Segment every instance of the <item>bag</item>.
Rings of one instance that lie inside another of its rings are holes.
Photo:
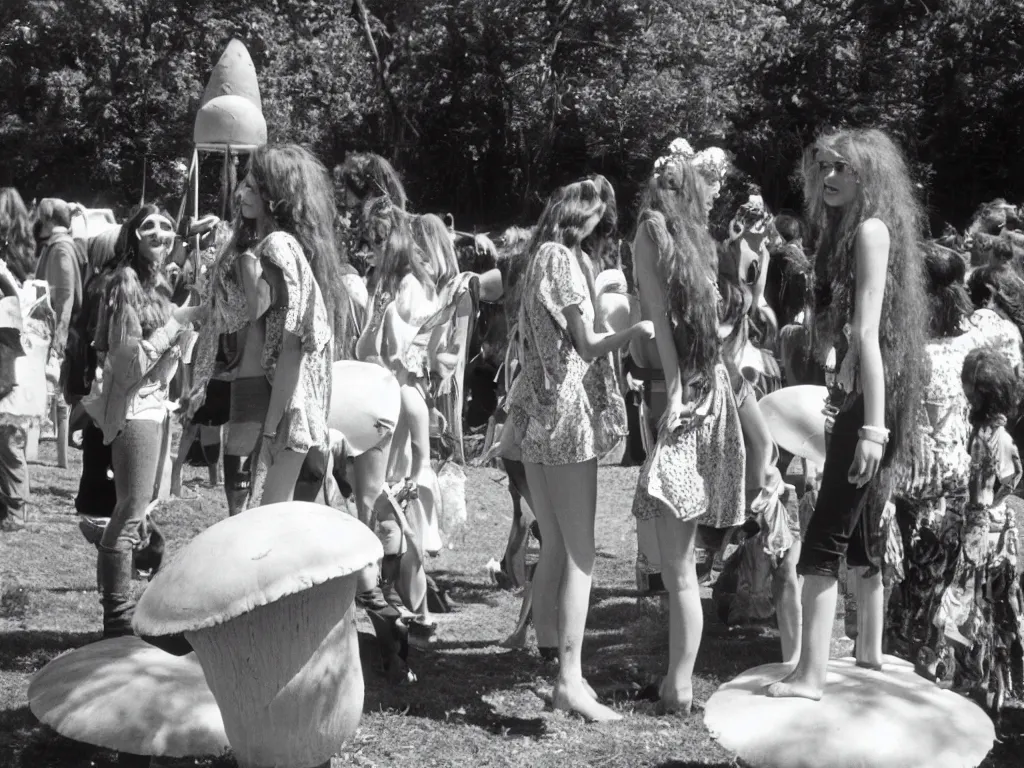
[[[105,310],[105,301],[106,291],[112,272],[106,271],[92,276],[86,285],[82,297],[82,304],[77,315],[70,324],[61,375],[62,386],[65,399],[68,403],[75,403],[90,393],[98,364],[97,352],[92,343],[98,326],[100,313]]]

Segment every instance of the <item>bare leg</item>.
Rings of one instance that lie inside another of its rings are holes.
[[[392,443],[392,436],[388,435],[381,443],[352,459],[353,469],[352,486],[359,520],[372,529],[374,528],[373,511],[385,484],[388,461]]]
[[[857,625],[856,662],[858,666],[873,669],[881,669],[883,660],[882,650],[883,620],[883,591],[882,577],[880,572],[870,577],[865,577],[866,568],[858,568],[852,582],[856,583],[857,613]]]
[[[597,459],[581,463],[542,467],[547,483],[547,495],[564,542],[566,558],[558,605],[559,673],[555,685],[552,702],[554,708],[574,712],[592,721],[607,721],[620,720],[622,716],[596,701],[582,676],[582,647],[588,610],[595,556],[595,526],[597,483]],[[540,495],[530,480],[530,485],[535,497]],[[548,543],[542,529],[545,548]]]
[[[813,574],[803,576],[802,596],[803,618],[801,637],[801,652],[796,668],[783,680],[766,686],[765,694],[772,697],[795,697],[820,700],[824,689],[838,590],[837,578]]]
[[[526,552],[530,526],[534,519],[529,488],[524,467],[521,462],[504,459],[502,461],[509,483],[508,487],[513,506],[513,519],[505,554],[502,560],[502,568],[515,586],[523,586],[527,583],[526,566]],[[525,498],[527,510],[523,509],[522,502]]]
[[[279,452],[268,469],[261,501],[261,506],[293,500],[295,486],[307,452],[299,452],[286,449]]]
[[[748,396],[739,409],[739,413],[746,454],[746,488],[765,488],[774,480],[771,470],[774,466],[774,443],[764,417],[754,396]]]
[[[660,688],[661,706],[667,712],[687,714],[692,706],[692,675],[703,632],[703,613],[696,570],[695,541],[697,527],[695,522],[663,517],[656,520],[662,567],[662,576],[669,598],[669,659],[668,672]]]
[[[539,647],[555,647],[559,645],[559,631],[558,626],[559,598],[566,565],[566,553],[561,528],[552,505],[545,468],[535,464],[525,464],[527,480],[535,506],[533,507],[541,532],[542,542],[538,564],[533,576],[531,593],[533,606],[532,615]]]
[[[788,551],[774,574],[773,592],[776,613],[780,634],[783,663],[795,664],[800,657],[801,641],[801,622],[800,579],[795,568],[800,557],[801,544],[797,540]]]
[[[199,426],[189,423],[182,431],[178,446],[177,452],[172,461],[170,488],[170,494],[174,497],[180,498],[182,494],[182,483],[181,478],[183,466],[190,446],[199,430]]]
[[[526,648],[528,641],[528,629],[532,612],[533,600],[533,583],[531,582],[526,584],[523,594],[523,598],[518,622],[511,635],[501,643],[501,647],[512,648]]]
[[[205,451],[208,446],[215,445],[219,445],[221,441],[221,428],[218,426],[210,426],[204,425],[199,428],[200,439]],[[208,465],[208,478],[211,487],[215,487],[221,483],[219,455],[218,458]]]

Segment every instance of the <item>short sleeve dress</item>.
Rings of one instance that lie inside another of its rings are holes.
[[[511,385],[507,398],[509,418],[518,437],[523,461],[550,466],[585,462],[609,453],[627,432],[625,410],[609,355],[589,363],[578,354],[568,331],[563,309],[578,305],[584,322],[593,324],[595,315],[586,278],[575,256],[562,245],[549,242],[541,246],[531,263],[524,280],[518,330],[521,341],[520,362],[522,369]]]
[[[301,369],[296,388],[288,404],[272,450],[286,449],[303,453],[318,445],[326,450],[329,443],[327,420],[331,389],[332,332],[322,295],[301,246],[291,235],[284,232],[275,232],[264,239],[254,252],[265,268],[277,268],[283,279],[287,296],[279,297],[265,315],[266,335],[262,356],[262,365],[269,382],[273,385],[286,331],[298,337],[302,348]],[[261,497],[267,469],[261,460],[254,475],[250,506],[257,506]]]

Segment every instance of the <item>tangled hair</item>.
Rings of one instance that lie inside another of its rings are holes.
[[[162,215],[173,221],[166,211],[153,204],[144,204],[121,227],[114,248],[114,256],[111,266],[114,273],[109,288],[109,305],[114,317],[127,311],[133,313],[141,326],[144,337],[166,323],[171,315],[171,287],[164,274],[163,264],[144,258],[141,251],[137,231],[147,217],[156,214]]]
[[[354,194],[358,200],[364,201],[372,197],[388,196],[395,206],[403,210],[407,207],[407,197],[400,176],[388,160],[377,154],[357,152],[347,154],[344,161],[333,169],[333,178],[336,186],[345,188]]]
[[[61,199],[57,198],[43,198],[39,203],[35,212],[35,216],[37,224],[50,223],[58,227],[70,228],[72,223],[72,218],[71,209],[68,203]]]
[[[694,372],[710,378],[719,356],[720,345],[718,332],[719,322],[716,285],[718,269],[716,246],[707,229],[708,221],[698,173],[688,162],[671,161],[651,177],[642,195],[637,228],[647,227],[658,249],[660,276],[667,279],[668,312],[682,373],[687,377]]]
[[[989,264],[973,270],[967,282],[967,289],[971,301],[976,308],[983,308],[991,301],[999,311],[1015,324],[1024,336],[1024,281],[1009,265],[997,265]]]
[[[1002,198],[997,198],[979,206],[975,212],[967,232],[974,234],[982,233],[992,235],[997,235],[1004,230],[1015,230],[1020,228],[1022,222],[1019,209]]]
[[[774,223],[775,229],[786,244],[802,240],[803,236],[803,224],[800,218],[795,214],[789,211],[784,211],[775,216]]]
[[[30,215],[18,191],[12,187],[0,188],[0,255],[6,262],[11,271],[18,280],[23,281],[34,274],[36,257],[35,244]]]
[[[434,214],[411,216],[410,224],[412,236],[424,259],[426,272],[432,276],[433,285],[439,290],[460,274],[460,270],[450,232],[442,219]]]
[[[601,232],[609,231],[606,222],[608,207],[605,197],[609,192],[614,200],[614,193],[603,177],[597,176],[560,187],[549,199],[541,215],[525,253],[525,262],[520,269],[513,265],[515,280],[510,282],[510,295],[506,310],[510,317],[516,317],[521,301],[522,278],[526,275],[541,247],[550,242],[561,244],[576,254],[577,247],[583,255],[584,240],[594,251],[601,247]],[[593,264],[589,256],[577,255],[579,265],[587,282],[590,296],[596,309],[596,294]],[[591,226],[592,219],[596,216],[600,220]],[[587,239],[592,233],[596,237]]]
[[[965,358],[961,377],[966,389],[970,390],[970,422],[974,427],[986,426],[1002,415],[1011,421],[1016,415],[1017,408],[1021,398],[1021,388],[1015,372],[1004,354],[994,347],[986,345],[972,350]]]
[[[336,207],[329,175],[324,165],[306,149],[294,144],[260,146],[251,154],[249,171],[271,219],[271,231],[284,231],[294,236],[302,248],[321,292],[336,338],[347,338],[347,330],[341,327],[346,321],[349,298],[342,282],[335,240]]]
[[[117,242],[123,228],[119,226],[104,231],[89,239],[87,247],[87,255],[90,272],[94,274],[102,271],[113,263],[116,252]]]
[[[929,333],[934,338],[944,338],[961,335],[963,321],[973,313],[974,308],[965,284],[966,266],[959,254],[934,242],[926,242],[922,247],[924,258],[930,308]]]
[[[610,268],[615,265],[608,262],[608,248],[616,234],[618,225],[618,217],[616,197],[614,189],[610,181],[602,175],[596,174],[588,177],[598,188],[601,200],[605,206],[604,212],[598,224],[581,244],[582,250],[589,255],[598,269]]]
[[[407,221],[402,221],[389,232],[377,264],[373,271],[368,288],[371,295],[378,292],[382,292],[392,297],[396,295],[403,278],[411,274],[424,286],[433,285],[432,277],[426,267],[427,261],[422,251],[416,243]]]
[[[499,241],[497,265],[502,277],[504,288],[503,304],[507,320],[510,328],[517,320],[517,316],[520,293],[520,283],[529,260],[529,247],[536,231],[536,226],[527,228],[519,227],[510,227],[503,231]]]
[[[814,269],[803,248],[798,242],[791,242],[771,253],[766,268],[765,299],[778,318],[780,325],[784,326],[794,323],[799,313],[811,309],[813,302]]]
[[[888,228],[890,243],[885,287],[878,334],[884,368],[886,420],[893,432],[890,460],[900,464],[906,459],[928,369],[924,351],[928,316],[928,298],[920,249],[922,209],[902,153],[886,134],[876,129],[844,129],[823,136],[805,151],[802,167],[807,216],[812,241],[817,244],[815,263],[816,285],[815,329],[817,352],[823,361],[829,349],[842,338],[843,327],[853,318],[856,268],[854,242],[862,223],[871,218],[879,218]],[[816,158],[820,149],[829,149],[844,158],[858,175],[858,190],[855,199],[842,208],[829,207],[823,200],[823,177]]]

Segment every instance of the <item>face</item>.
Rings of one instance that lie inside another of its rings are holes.
[[[258,186],[251,173],[243,180],[239,188],[239,201],[241,214],[244,218],[252,220],[257,220],[267,215],[267,209],[266,204],[259,192]]]
[[[824,202],[831,207],[841,208],[849,204],[857,197],[859,181],[855,170],[846,159],[837,153],[826,148],[819,148],[815,155],[815,161],[818,166],[819,175],[822,181],[822,192]]]
[[[139,243],[140,254],[144,260],[156,263],[164,263],[173,245],[175,237],[174,225],[171,220],[159,213],[155,213],[146,217],[138,227],[136,233]]]
[[[710,215],[716,201],[720,195],[721,187],[721,183],[716,181],[709,181],[700,175],[700,184],[703,195],[704,201],[705,212]]]

